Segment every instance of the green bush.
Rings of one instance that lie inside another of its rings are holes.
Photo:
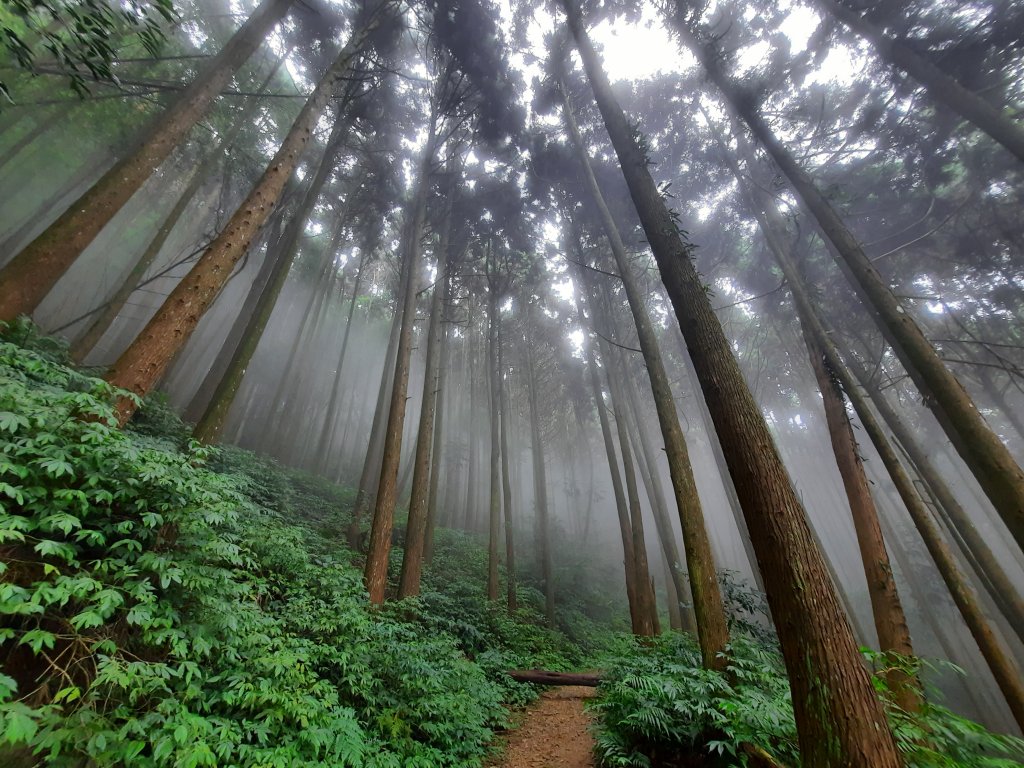
[[[349,564],[349,552],[323,534],[349,493],[239,451],[214,452],[190,441],[177,451],[179,433],[171,418],[150,421],[144,434],[114,428],[111,387],[59,364],[57,356],[1,342],[0,351],[0,536],[3,582],[0,586],[0,741],[9,749],[30,749],[52,765],[79,765],[84,758],[103,765],[416,766],[476,766],[486,757],[494,725],[504,725],[503,696],[515,690],[498,672],[507,660],[477,652],[484,664],[467,657],[469,630],[457,634],[456,622],[405,604],[379,611],[369,609],[359,571]]]

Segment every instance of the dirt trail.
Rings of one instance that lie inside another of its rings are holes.
[[[595,696],[594,688],[576,687],[562,687],[546,691],[537,702],[528,709],[520,726],[508,736],[504,756],[495,764],[495,768],[594,768],[593,751],[593,739],[588,729],[592,718],[583,710],[583,700]]]

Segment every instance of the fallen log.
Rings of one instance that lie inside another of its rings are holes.
[[[569,673],[535,669],[531,670],[509,670],[505,673],[516,681],[543,685],[566,686],[577,686],[596,687],[601,683],[601,673]]]

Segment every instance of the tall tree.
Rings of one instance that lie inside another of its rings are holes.
[[[676,314],[722,444],[751,535],[789,676],[803,760],[818,767],[895,768],[901,764],[897,747],[828,574],[823,558],[813,541],[801,503],[793,489],[765,421],[752,396],[694,266],[690,249],[650,174],[648,163],[616,98],[585,29],[575,0],[563,0],[571,31],[642,224]]]
[[[977,94],[969,90],[922,54],[916,52],[907,43],[892,37],[865,16],[844,4],[841,0],[817,0],[818,5],[872,44],[877,55],[890,66],[906,72],[923,85],[931,99],[973,124],[1011,152],[1020,160],[1024,162],[1024,129],[1008,115]]]
[[[136,339],[115,363],[107,377],[109,382],[141,397],[149,392],[173,358],[188,339],[229,276],[234,265],[244,253],[273,210],[335,88],[345,77],[370,36],[383,21],[383,12],[392,0],[385,1],[357,21],[358,25],[303,106],[274,157],[248,196],[185,278],[176,287]],[[131,397],[121,397],[117,404],[118,420],[123,425],[139,406]]]
[[[722,669],[726,663],[725,652],[729,637],[724,606],[719,588],[716,568],[686,444],[668,377],[659,347],[655,330],[616,223],[599,188],[573,114],[563,78],[558,85],[562,94],[563,120],[581,167],[586,188],[599,214],[634,321],[654,400],[659,425],[661,429],[678,514],[682,530],[687,570],[693,597],[697,632],[704,666],[711,669]],[[663,543],[672,545],[666,551],[673,574],[682,566],[674,558],[675,543],[670,534],[661,536]],[[676,582],[677,595],[683,591],[681,581]]]
[[[113,217],[180,143],[201,118],[238,69],[264,41],[271,30],[286,14],[293,0],[265,0],[200,74],[143,133],[136,145],[81,196],[62,215],[0,271],[0,321],[10,321],[22,314],[31,314],[57,281]]]
[[[779,167],[833,248],[833,253],[866,306],[871,309],[876,322],[960,455],[973,473],[1020,546],[1024,546],[1024,472],[1003,443],[986,422],[962,384],[948,368],[911,314],[904,308],[854,235],[810,176],[772,131],[760,113],[756,99],[726,74],[720,55],[714,48],[704,44],[692,28],[693,20],[686,17],[685,9],[674,25],[684,41],[697,56],[735,114],[740,117]]]

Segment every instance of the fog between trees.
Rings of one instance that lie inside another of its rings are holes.
[[[789,674],[805,765],[898,765],[879,707],[857,646],[949,660],[967,672],[925,671],[953,709],[1004,733],[1024,726],[1024,558],[1024,371],[1021,87],[1024,8],[1019,2],[922,2],[493,3],[488,0],[343,3],[179,3],[159,49],[149,50],[130,27],[117,28],[109,70],[85,77],[82,97],[67,88],[70,62],[40,48],[30,66],[3,70],[12,101],[0,111],[0,320],[27,314],[44,330],[68,339],[73,359],[141,397],[159,388],[205,443],[233,443],[357,489],[350,543],[364,550],[370,601],[416,594],[437,526],[470,530],[489,546],[479,589],[515,607],[517,573],[542,589],[549,623],[588,562],[617,586],[608,609],[637,633],[696,632],[706,668],[725,664],[729,637],[717,573],[766,593]],[[908,710],[918,705],[919,681],[895,673],[888,679]],[[404,548],[401,584],[386,581],[390,548]],[[122,422],[137,407],[121,399]]]

